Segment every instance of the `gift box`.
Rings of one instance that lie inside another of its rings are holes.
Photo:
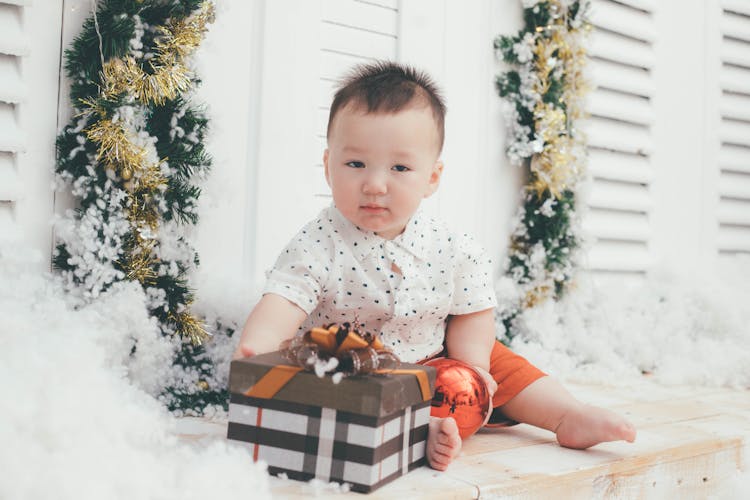
[[[395,370],[345,377],[336,383],[331,375],[320,376],[290,364],[279,351],[232,361],[230,372],[230,394],[228,438],[247,446],[254,459],[266,461],[270,473],[304,481],[316,478],[326,481],[348,483],[353,491],[369,492],[426,463],[425,452],[431,400],[434,387],[435,369],[427,366],[403,363]]]

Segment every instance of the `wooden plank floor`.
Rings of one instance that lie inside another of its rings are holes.
[[[741,469],[747,470],[750,464],[750,391],[714,388],[665,387],[646,382],[629,388],[566,384],[570,390],[582,401],[607,407],[628,416],[639,430],[636,443],[604,443],[585,451],[571,450],[557,446],[552,433],[526,425],[482,431],[465,441],[461,456],[443,473],[423,467],[367,495],[336,490],[290,480],[271,478],[274,498],[302,499],[317,494],[343,499],[352,498],[394,499],[398,498],[461,499],[487,497],[516,499],[641,498],[705,498],[716,492]],[[209,433],[218,435],[224,427],[216,425]],[[187,439],[198,436],[182,435]]]

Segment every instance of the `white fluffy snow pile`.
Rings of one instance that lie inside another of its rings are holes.
[[[625,385],[646,373],[654,381],[668,385],[685,384],[750,388],[750,259],[737,258],[721,276],[702,274],[699,269],[677,275],[663,273],[638,284],[611,283],[607,285],[598,284],[589,277],[581,277],[576,288],[558,303],[550,301],[522,313],[517,320],[520,333],[512,342],[513,350],[525,356],[542,369],[559,377],[584,382],[600,382]],[[510,280],[502,280],[498,286],[498,300],[511,296],[515,289]]]
[[[126,286],[114,290],[95,303],[75,311],[56,282],[40,274],[27,249],[0,243],[0,378],[4,383],[0,406],[0,498],[37,499],[229,498],[270,497],[265,469],[254,464],[248,453],[219,438],[191,445],[175,438],[174,419],[149,393],[158,387],[172,346],[159,337],[154,323],[145,313],[143,293],[136,287]],[[134,356],[129,355],[136,341],[139,346]]]

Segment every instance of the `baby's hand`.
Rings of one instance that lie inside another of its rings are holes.
[[[498,386],[496,382],[491,375],[487,371],[482,368],[477,366],[472,366],[483,378],[486,384],[488,390],[490,394],[490,399],[494,395],[498,388]]]
[[[241,344],[239,344],[232,357],[232,360],[242,359],[243,358],[253,356],[256,354],[253,349],[248,346]]]

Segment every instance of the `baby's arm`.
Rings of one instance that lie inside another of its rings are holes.
[[[487,384],[490,393],[494,393],[497,386],[488,371],[490,367],[490,355],[494,341],[494,314],[492,308],[480,312],[450,316],[447,323],[445,341],[449,357],[465,362],[479,369]],[[462,445],[455,419],[431,417],[429,427],[427,447],[426,453],[430,466],[438,470],[445,470],[452,461],[457,457]]]
[[[293,337],[296,333],[299,327],[307,317],[307,313],[295,304],[283,297],[272,293],[266,293],[253,309],[244,326],[237,349],[233,355],[233,359],[277,350],[280,343]]]
[[[490,357],[495,341],[495,326],[493,309],[466,314],[450,316],[446,328],[446,346],[449,357],[462,361],[479,368],[488,384],[491,393],[495,392],[496,384],[489,374],[490,364]]]

